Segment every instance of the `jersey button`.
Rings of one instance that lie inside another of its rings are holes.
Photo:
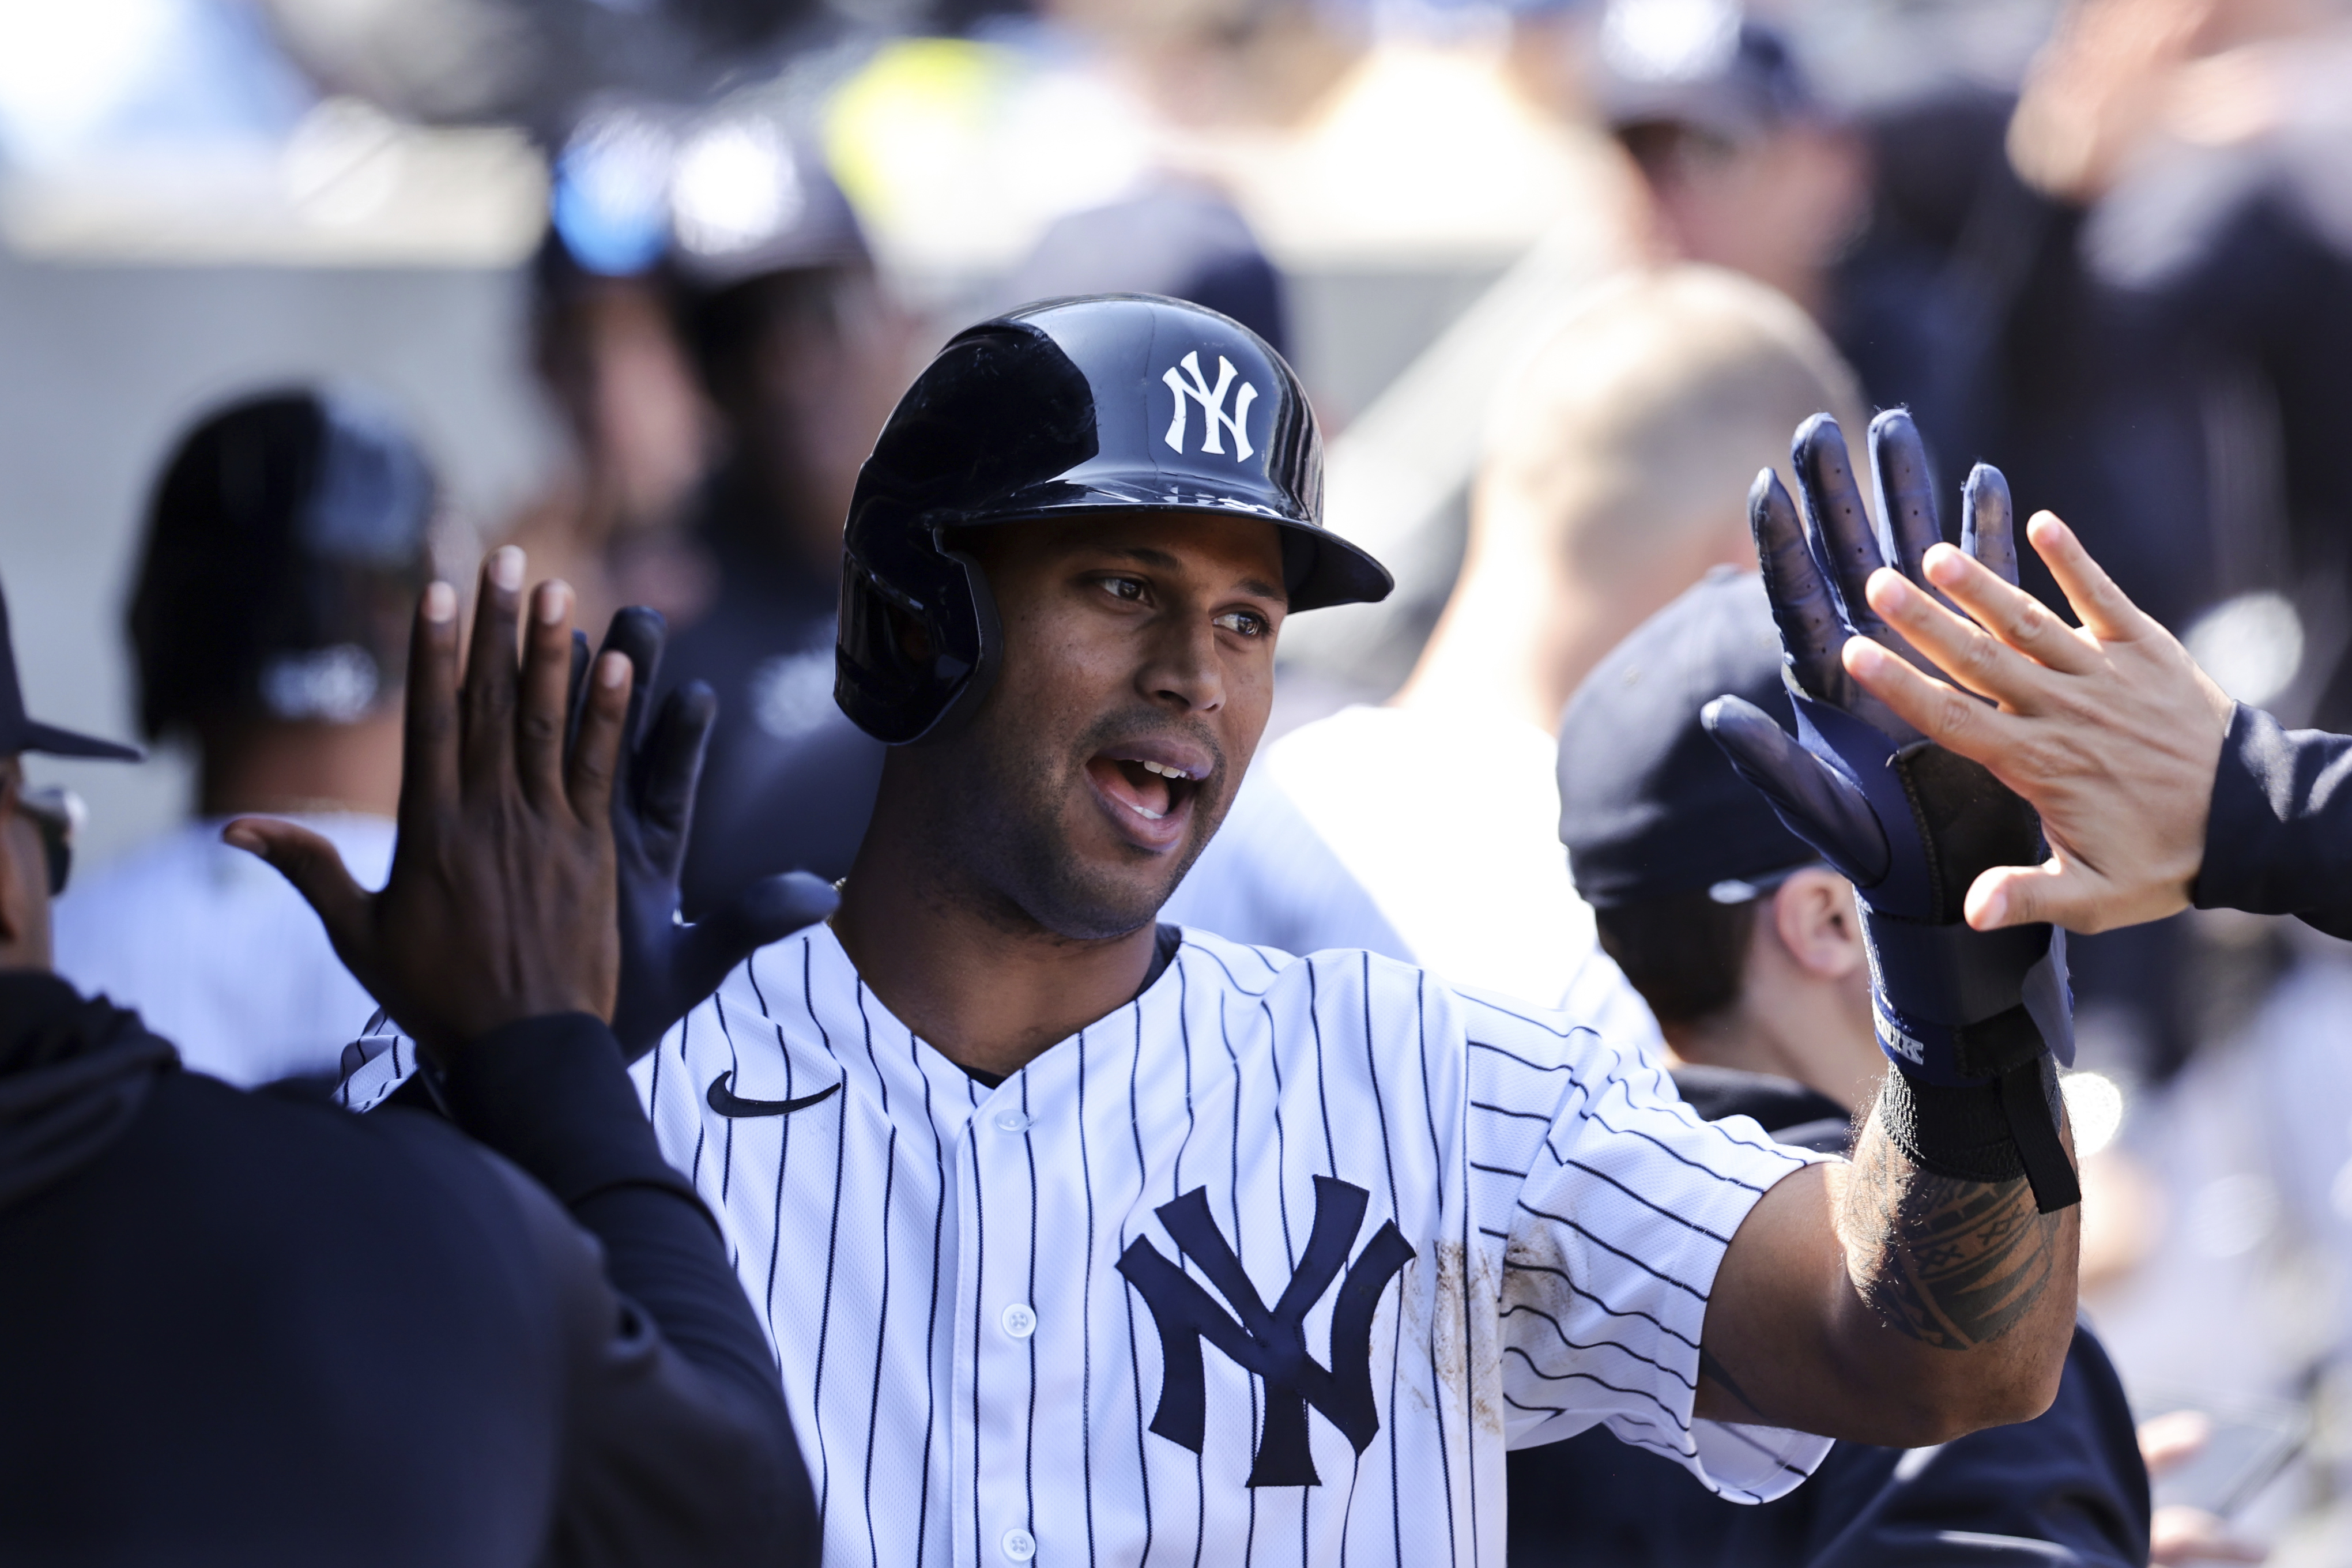
[[[1025,1131],[1033,1125],[1033,1118],[1018,1110],[1007,1109],[997,1113],[995,1122],[999,1129],[1008,1133],[1018,1133]]]
[[[1006,1532],[1003,1538],[1002,1548],[1005,1558],[1015,1563],[1027,1563],[1036,1555],[1036,1543],[1034,1539],[1027,1531],[1016,1528]]]
[[[1037,1318],[1033,1309],[1025,1303],[1013,1303],[1004,1308],[1001,1320],[1004,1333],[1016,1340],[1026,1339],[1034,1333],[1037,1324]]]

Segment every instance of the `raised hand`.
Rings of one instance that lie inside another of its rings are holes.
[[[622,784],[613,795],[612,820],[616,850],[621,966],[614,1030],[631,1061],[655,1047],[668,1027],[715,990],[727,973],[751,952],[827,916],[839,901],[830,885],[803,872],[784,873],[760,879],[694,925],[681,921],[679,888],[698,782],[718,704],[709,687],[697,681],[671,693],[648,721],[646,714],[666,639],[666,622],[651,609],[629,606],[615,614],[599,658],[623,657],[635,670],[625,724],[627,742]]]
[[[1793,739],[1759,710],[1733,697],[1709,703],[1703,720],[1739,772],[1769,798],[1786,825],[1857,886],[1872,953],[1873,999],[1880,1045],[1908,1081],[1940,1090],[1997,1089],[2000,1114],[1984,1131],[2006,1131],[2044,1213],[2074,1202],[2079,1194],[2049,1100],[2044,1056],[2072,1057],[2063,940],[2044,925],[1985,935],[1963,923],[1968,888],[1987,868],[2041,858],[2041,831],[2032,807],[1979,764],[1938,745],[1852,671],[1853,649],[1875,646],[1927,666],[1881,617],[1869,591],[1879,579],[1923,574],[1928,557],[1951,550],[1936,518],[1923,447],[1906,413],[1883,413],[1870,429],[1881,524],[1873,526],[1835,421],[1820,415],[1798,430],[1792,455],[1804,500],[1803,519],[1768,469],[1750,493],[1750,518],[1788,667],[1799,730]],[[2007,486],[1996,470],[1979,466],[1962,493],[1967,546],[1986,571],[2015,572]],[[1908,1149],[1933,1170],[1935,1150]]]
[[[429,585],[420,601],[412,636],[398,835],[390,877],[381,894],[361,889],[329,840],[290,823],[250,816],[229,823],[223,838],[276,866],[317,910],[340,958],[430,1058],[445,1062],[467,1041],[525,1017],[579,1011],[611,1018],[620,967],[611,802],[632,675],[627,658],[607,654],[589,672],[572,743],[566,748],[572,593],[562,583],[542,583],[532,596],[520,667],[516,652],[524,566],[522,552],[509,546],[486,560],[461,690],[455,593],[445,582]]]
[[[1927,672],[1863,639],[1843,649],[1853,679],[1936,743],[1981,763],[2038,808],[2050,855],[2022,856],[1980,871],[1965,895],[1965,918],[1979,931],[2047,921],[2088,933],[2160,918],[2186,909],[2201,862],[2215,774],[2235,706],[2167,630],[2127,600],[2060,521],[2045,512],[2033,518],[2027,533],[2083,625],[2074,628],[2014,585],[2013,552],[2004,565],[1977,552],[1929,551],[1917,575],[1935,594],[1890,571],[1874,574],[1868,586],[1871,605],[1933,664]]]

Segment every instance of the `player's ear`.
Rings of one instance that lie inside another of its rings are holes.
[[[49,965],[49,907],[47,858],[36,826],[16,808],[24,783],[20,762],[13,756],[0,761],[0,969],[47,969]]]
[[[1823,867],[1803,868],[1789,877],[1773,893],[1769,915],[1776,933],[1797,964],[1807,973],[1823,980],[1843,980],[1857,973],[1867,961],[1852,885],[1843,878]]]

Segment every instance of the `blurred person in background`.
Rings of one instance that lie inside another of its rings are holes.
[[[707,468],[712,439],[709,410],[679,342],[666,291],[649,266],[607,271],[583,259],[559,222],[551,224],[530,267],[532,364],[568,438],[566,458],[552,485],[511,525],[508,538],[575,589],[585,624],[602,624],[625,604],[646,605],[673,620],[689,620],[708,605],[716,588],[711,563],[681,537],[686,510]]]
[[[1812,411],[1856,407],[1853,377],[1801,310],[1755,282],[1712,268],[1675,267],[1601,284],[1538,352],[1495,409],[1475,493],[1468,552],[1443,618],[1409,680],[1386,707],[1353,707],[1290,732],[1265,748],[1225,824],[1171,900],[1170,918],[1298,952],[1360,944],[1432,968],[1454,984],[1488,987],[1549,1007],[1583,984],[1631,996],[1594,948],[1590,914],[1572,889],[1559,842],[1554,730],[1563,705],[1594,662],[1644,618],[1717,565],[1754,563],[1742,499],[1758,467],[1786,464],[1789,429]],[[1652,1038],[1655,1028],[1632,1002],[1625,1026]]]
[[[1683,1099],[1709,1120],[1747,1115],[1782,1142],[1843,1153],[1886,1075],[1869,997],[1868,957],[1851,885],[1782,825],[1765,798],[1740,778],[1700,721],[1701,708],[1724,693],[1740,695],[1793,728],[1794,712],[1781,680],[1782,648],[1759,578],[1720,567],[1649,619],[1594,667],[1560,718],[1559,831],[1580,893],[1594,906],[1600,942],[1660,1020]],[[1952,1560],[1952,1532],[1967,1532],[1967,1563],[2065,1563],[2137,1568],[2149,1560],[2149,1486],[2125,1392],[2099,1341],[2078,1326],[2054,1405],[2032,1421],[1979,1432],[1920,1453],[1840,1442],[1808,1485],[1772,1503],[1745,1508],[1706,1494],[1667,1464],[1594,1431],[1509,1455],[1511,1489],[1542,1504],[1512,1509],[1508,1562],[1516,1568],[1573,1563],[1584,1567],[1875,1568],[1887,1563]]]
[[[133,1009],[176,1043],[187,1066],[242,1086],[293,1076],[328,1076],[376,1005],[339,961],[308,906],[268,868],[218,841],[224,821],[250,813],[289,816],[328,837],[363,882],[379,886],[391,862],[402,745],[400,711],[407,616],[430,574],[428,533],[436,513],[436,479],[414,440],[380,405],[350,392],[297,388],[241,399],[203,418],[177,444],[153,492],[128,619],[144,733],[193,746],[198,773],[195,819],[87,878],[56,910],[58,969],[79,987]]]
[[[2301,0],[2082,0],[2063,9],[2014,105],[1954,106],[1941,159],[1966,220],[1948,226],[1947,301],[1971,289],[1975,302],[1949,316],[1945,337],[1976,342],[1963,384],[1948,384],[1921,413],[1949,468],[1982,455],[2069,522],[2142,607],[2196,647],[2228,689],[2297,722],[2352,729],[2352,450],[2342,439],[2352,408],[2341,367],[2352,354],[2352,157],[2339,108],[2352,52],[2340,7]],[[2240,1029],[2291,955],[2260,933],[2179,920],[2088,937],[2072,949],[2086,1051],[2162,1082],[2200,1048]],[[2024,584],[2046,605],[2063,603],[2040,560],[2023,556]]]
[[[1654,243],[1665,258],[1712,264],[1744,273],[1771,287],[1826,323],[1834,318],[1832,269],[1860,226],[1869,195],[1870,163],[1862,140],[1814,95],[1780,31],[1743,16],[1733,0],[1612,0],[1601,19],[1597,52],[1596,103],[1613,136],[1640,172],[1651,205]]]
[[[694,537],[716,568],[713,599],[671,637],[661,682],[667,688],[702,679],[720,700],[684,884],[688,914],[711,907],[767,873],[802,868],[829,879],[845,875],[870,814],[885,748],[852,726],[834,703],[834,647],[844,522],[857,474],[903,384],[912,325],[883,287],[848,202],[814,153],[761,121],[706,132],[706,138],[736,137],[725,160],[681,161],[668,269],[681,339],[721,423],[723,453],[695,507]]]
[[[2027,79],[2006,139],[2010,164],[2052,210],[2048,238],[2001,345],[2001,442],[2049,478],[2041,489],[2141,607],[2199,647],[2224,686],[2294,722],[2352,729],[2352,451],[2342,439],[2352,408],[2341,369],[2352,351],[2352,142],[2341,111],[2344,82],[2352,79],[2352,31],[2340,7],[2321,0],[2081,0],[2068,6]],[[2199,618],[2217,605],[2260,594],[2285,601],[2240,637],[2200,636]],[[2036,562],[2027,587],[2055,606],[2056,586]]]
[[[1787,30],[1744,12],[1736,0],[1612,0],[1603,13],[1593,54],[1592,95],[1603,121],[1641,177],[1652,247],[1664,256],[1719,265],[1760,279],[1801,304],[1827,331],[1876,406],[1908,407],[1934,460],[1944,469],[1986,454],[1999,410],[1989,404],[1991,350],[2047,225],[2042,203],[2007,174],[2000,146],[2011,97],[1980,86],[1942,79],[1889,93],[1882,81],[1850,82],[1844,99],[1867,98],[1868,108],[1848,110],[1818,89]]]
[[[1144,113],[1177,132],[1289,124],[1309,110],[1364,55],[1367,31],[1346,0],[1336,5],[1316,0],[1037,0],[1033,11],[1059,34],[1047,46],[1094,56],[1085,67],[1117,91],[1130,94]]]

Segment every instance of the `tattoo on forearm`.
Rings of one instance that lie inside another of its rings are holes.
[[[1997,1340],[2032,1311],[2049,1286],[2058,1267],[2059,1215],[2039,1214],[2030,1185],[2021,1178],[1994,1185],[1934,1176],[1915,1167],[1874,1128],[1861,1137],[1844,1205],[1846,1234],[1873,1259],[1862,1282],[1866,1299],[1883,1320],[1907,1335],[1937,1348],[1962,1351]]]

